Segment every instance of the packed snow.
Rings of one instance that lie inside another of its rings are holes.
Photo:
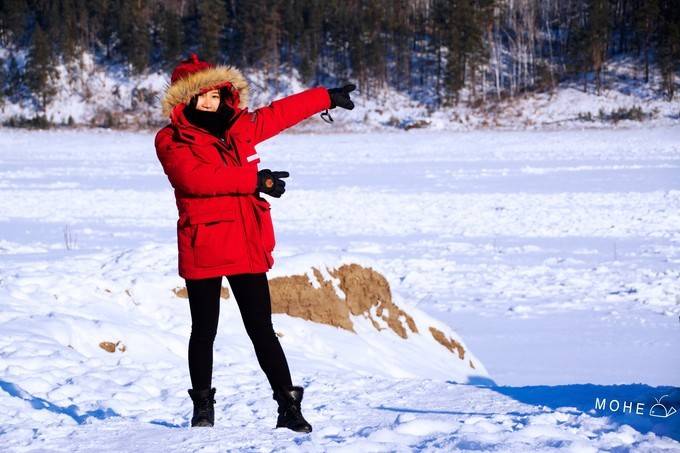
[[[263,168],[291,172],[285,196],[270,201],[278,240],[271,277],[306,273],[312,267],[357,263],[377,270],[389,280],[395,303],[424,324],[435,325],[459,339],[480,367],[465,372],[446,349],[424,337],[402,338],[358,323],[357,334],[277,313],[273,320],[296,383],[305,386],[304,414],[315,429],[310,435],[274,429],[276,406],[232,300],[223,298],[215,349],[216,427],[189,429],[192,404],[186,354],[191,321],[187,302],[172,292],[184,282],[176,274],[176,210],[172,191],[154,153],[153,134],[96,130],[40,131],[0,130],[0,432],[3,451],[208,451],[243,450],[338,451],[679,451],[680,415],[650,416],[650,408],[680,411],[680,335],[680,127],[626,130],[515,131],[283,134],[258,146]],[[101,340],[117,344],[112,354],[99,347]]]

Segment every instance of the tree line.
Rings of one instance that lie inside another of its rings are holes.
[[[262,70],[274,76],[282,70],[297,69],[307,84],[344,80],[354,80],[368,97],[388,86],[437,106],[458,104],[462,100],[478,105],[530,91],[549,90],[565,79],[578,80],[585,88],[601,89],[608,60],[625,55],[634,58],[640,68],[639,77],[649,84],[656,70],[661,77],[663,93],[672,100],[676,92],[676,76],[680,68],[680,7],[677,0],[240,0],[0,0],[0,44],[10,52],[0,65],[1,95],[13,99],[32,95],[44,107],[54,93],[54,69],[57,63],[69,63],[85,50],[93,53],[101,64],[120,65],[132,74],[170,69],[192,50],[206,60]],[[21,50],[27,50],[26,64],[20,65],[15,55]]]

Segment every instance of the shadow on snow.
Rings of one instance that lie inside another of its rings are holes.
[[[13,397],[19,398],[30,403],[33,408],[39,410],[47,410],[54,413],[67,415],[79,424],[85,424],[89,418],[104,419],[122,416],[109,408],[92,410],[84,413],[79,413],[79,407],[73,404],[65,407],[54,404],[43,398],[37,397],[24,390],[15,384],[0,379],[0,388]],[[178,428],[183,426],[174,424],[160,420],[154,420],[149,423],[172,428]]]
[[[462,384],[452,381],[446,382],[458,385],[471,385],[492,390],[522,403],[538,406],[544,406],[552,410],[560,408],[564,411],[573,414],[584,413],[596,417],[607,417],[617,428],[622,425],[627,425],[644,434],[651,432],[659,436],[665,436],[680,441],[680,387],[662,386],[655,387],[643,384],[602,385],[590,384],[578,384],[547,386],[540,385],[517,387],[495,385],[492,380]],[[492,416],[496,413],[455,411],[443,409],[425,409],[379,405],[376,409],[401,413]],[[541,414],[539,410],[534,412],[506,412],[506,415],[522,417]]]
[[[492,385],[488,386],[480,385],[524,403],[534,405],[542,405],[554,410],[558,408],[574,408],[578,411],[593,416],[605,416],[618,425],[629,425],[643,434],[650,432],[662,436],[667,436],[680,441],[680,387],[662,386],[655,387],[643,384],[600,385],[594,384],[570,384],[553,386],[539,385],[517,387]]]

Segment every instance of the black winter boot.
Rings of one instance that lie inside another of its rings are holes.
[[[273,399],[277,401],[278,405],[278,416],[276,428],[283,427],[290,429],[294,431],[308,433],[312,431],[312,427],[304,418],[301,412],[301,403],[303,396],[304,388],[297,386],[291,386],[285,389],[278,390],[273,393]]]
[[[188,392],[193,402],[194,407],[193,412],[193,416],[191,422],[192,427],[197,426],[201,427],[205,426],[214,427],[214,396],[217,389],[213,388],[196,391],[192,389],[188,389]]]

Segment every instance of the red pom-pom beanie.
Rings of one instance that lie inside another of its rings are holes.
[[[177,81],[197,72],[214,67],[212,64],[205,61],[201,61],[195,53],[192,53],[189,58],[179,63],[172,72],[171,79],[171,84],[177,83]]]

